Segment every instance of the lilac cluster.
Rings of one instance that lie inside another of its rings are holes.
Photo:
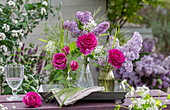
[[[99,24],[98,25],[93,31],[93,33],[94,33],[100,36],[101,34],[110,28],[110,26],[109,22],[103,22]]]
[[[114,73],[116,78],[119,79],[127,79],[129,84],[135,87],[145,85],[149,87],[151,89],[165,89],[170,86],[170,78],[169,80],[170,75],[170,71],[162,66],[162,65],[154,61],[157,61],[159,57],[160,58],[161,58],[160,55],[158,55],[154,54],[154,58],[153,55],[147,55],[149,56],[144,55],[141,59],[140,61],[136,61],[134,64],[134,71],[130,72],[123,68],[118,69],[120,70],[114,71]],[[161,61],[162,62],[166,62],[164,61],[168,58],[165,58],[165,60],[160,59]],[[157,60],[154,59],[157,58]]]
[[[97,25],[94,20],[91,13],[89,11],[83,12],[78,11],[75,15],[77,19],[75,23],[75,21],[70,21],[70,23],[67,19],[63,24],[63,28],[66,29],[67,29],[71,32],[71,36],[73,37],[82,36],[80,35],[84,34],[88,32],[91,32],[97,34],[99,36],[103,33],[108,30],[110,26],[109,22],[103,22]],[[81,24],[76,22],[78,21],[77,20],[81,22]],[[81,26],[78,26],[79,25]]]
[[[170,56],[169,56],[165,58],[162,64],[163,67],[170,71]]]
[[[71,36],[74,37],[75,37],[82,34],[82,32],[79,28],[78,30],[78,26],[77,22],[73,21],[70,21],[70,23],[67,19],[63,24],[63,28],[66,29],[67,29],[71,32]]]
[[[126,58],[126,60],[124,64],[123,65],[128,72],[131,72],[133,70],[133,66],[132,61],[139,58],[139,53],[142,47],[142,41],[143,43],[142,36],[138,33],[140,32],[134,32],[133,36],[126,44],[122,46],[118,46],[117,48],[122,51]]]
[[[86,24],[86,25],[90,22],[88,21],[93,21],[93,19],[92,15],[89,11],[83,12],[79,11],[75,14],[77,18],[82,24]]]
[[[143,47],[140,52],[142,53],[146,53],[153,52],[154,47],[155,43],[159,40],[156,38],[154,39],[146,38],[143,40],[142,46],[143,44]]]

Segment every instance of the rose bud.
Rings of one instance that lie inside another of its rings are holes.
[[[65,46],[62,50],[65,54],[66,55],[70,54],[70,48],[67,46]]]
[[[72,60],[70,63],[71,70],[73,71],[77,70],[79,66],[78,63]]]

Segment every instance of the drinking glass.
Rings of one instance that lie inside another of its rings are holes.
[[[24,65],[18,64],[12,64],[8,65],[5,65],[5,78],[7,82],[7,83],[12,90],[13,95],[10,97],[5,98],[10,101],[18,101],[22,100],[22,97],[17,96],[17,89],[21,84],[23,80],[24,76]]]

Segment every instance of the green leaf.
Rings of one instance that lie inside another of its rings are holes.
[[[72,42],[69,46],[70,50],[70,52],[74,51],[76,48],[76,42]]]
[[[49,70],[53,68],[53,67],[52,63],[48,64],[42,69],[46,70]]]
[[[170,94],[168,94],[167,97],[168,101],[170,98]]]
[[[158,82],[161,86],[162,84],[163,83],[161,79],[157,79]]]
[[[24,6],[27,12],[29,9],[29,4],[27,2]]]
[[[43,39],[39,39],[39,40],[44,42],[48,42],[48,41]]]
[[[167,104],[166,106],[164,103],[163,108],[167,108]]]
[[[31,86],[30,87],[33,91],[37,93],[37,91],[35,87]]]

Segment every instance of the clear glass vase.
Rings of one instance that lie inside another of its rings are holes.
[[[86,88],[94,86],[93,78],[90,70],[89,64],[88,61],[89,63],[89,58],[84,57],[84,61],[81,72],[80,71],[80,75],[78,80],[78,84],[81,88],[82,87]]]
[[[98,86],[102,86],[105,87],[105,91],[103,92],[113,92],[115,87],[115,82],[114,75],[112,69],[102,69],[104,68],[100,69],[100,74],[98,80]]]

